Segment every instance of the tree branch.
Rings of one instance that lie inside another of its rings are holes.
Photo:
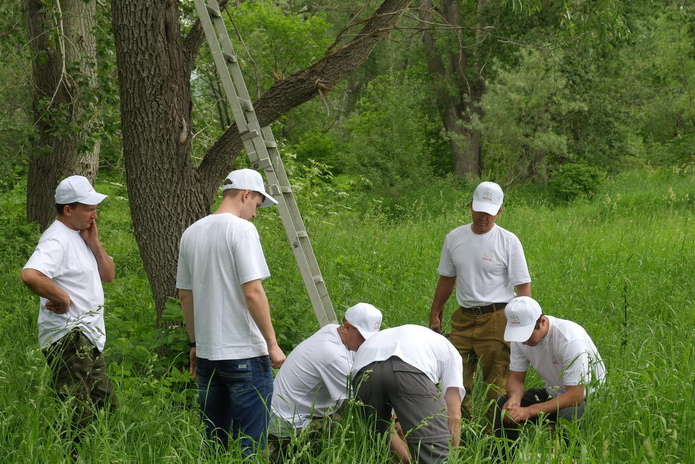
[[[330,47],[328,52],[321,60],[285,79],[278,81],[253,104],[260,124],[264,127],[276,120],[285,113],[320,94],[330,91],[334,86],[364,64],[375,47],[394,28],[409,5],[410,0],[385,0],[372,17],[367,20],[364,27],[351,42],[333,51],[334,44]],[[199,168],[201,177],[213,180],[212,185],[218,185],[226,173],[233,165],[236,158],[243,148],[235,123],[222,135],[205,156]]]

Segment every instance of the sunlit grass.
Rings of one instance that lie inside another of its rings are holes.
[[[590,399],[581,427],[570,426],[568,445],[557,442],[547,427],[529,428],[520,442],[516,463],[695,463],[695,432],[691,417],[695,402],[695,177],[686,173],[655,171],[624,174],[610,181],[595,199],[580,199],[569,205],[553,205],[537,196],[511,190],[499,224],[517,234],[524,246],[533,280],[533,293],[546,313],[576,321],[589,330],[608,368],[608,384]],[[120,402],[117,412],[99,415],[84,435],[81,453],[84,462],[160,463],[165,462],[239,462],[237,448],[221,459],[211,454],[203,442],[193,389],[185,371],[185,353],[166,361],[147,347],[155,313],[128,217],[127,203],[119,186],[105,185],[112,197],[100,212],[100,227],[105,246],[117,261],[117,282],[106,287],[109,339],[107,351]],[[383,309],[385,326],[426,322],[437,279],[436,270],[445,233],[469,220],[469,190],[440,185],[403,206],[400,215],[372,210],[312,211],[306,224],[338,317],[353,303],[365,300]],[[60,433],[70,413],[52,398],[45,362],[36,342],[36,298],[19,282],[19,272],[39,237],[35,227],[24,225],[20,193],[2,199],[4,212],[0,295],[4,301],[0,330],[0,452],[4,462],[67,462],[70,452],[69,439]],[[265,283],[283,345],[289,349],[318,328],[277,214],[265,209],[256,219],[272,275]],[[304,462],[384,463],[385,450],[373,451],[374,438],[349,420],[318,443],[319,455],[303,454]],[[451,454],[452,463],[487,462],[495,441],[478,421],[464,423],[462,446]],[[452,298],[446,310],[449,316],[456,305]]]

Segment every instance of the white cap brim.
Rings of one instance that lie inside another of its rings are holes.
[[[523,327],[507,325],[505,331],[504,336],[504,340],[510,342],[526,342],[531,336],[533,332],[535,327],[535,323]]]
[[[502,205],[494,205],[488,202],[485,202],[473,200],[472,203],[472,207],[473,211],[486,213],[494,217],[499,211]]]

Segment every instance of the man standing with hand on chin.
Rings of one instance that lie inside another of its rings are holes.
[[[197,378],[200,404],[208,437],[227,448],[229,439],[241,438],[242,453],[248,458],[265,447],[273,382],[272,368],[280,368],[286,358],[277,342],[271,319],[269,304],[261,281],[270,276],[256,228],[250,221],[255,218],[258,208],[277,204],[276,200],[266,193],[261,175],[252,169],[240,169],[230,173],[224,182],[222,202],[216,212],[194,223],[181,236],[177,281],[185,323],[191,343],[190,361],[191,373]]]
[[[102,354],[105,342],[105,330],[103,313],[104,297],[102,282],[112,282],[115,277],[115,266],[113,260],[105,251],[99,239],[97,224],[97,207],[107,196],[96,192],[84,176],[71,176],[60,182],[54,195],[58,217],[42,235],[36,249],[22,271],[21,278],[31,291],[40,296],[40,306],[38,319],[39,343],[52,371],[55,389],[61,401],[75,401],[74,425],[83,428],[93,416],[94,408],[115,407],[116,399]]]

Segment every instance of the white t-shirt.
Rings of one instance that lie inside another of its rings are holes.
[[[465,395],[465,390],[463,384],[462,358],[457,349],[443,336],[425,327],[417,325],[405,325],[383,330],[372,336],[362,344],[356,355],[351,372],[353,377],[364,367],[373,362],[386,360],[395,355],[406,363],[420,370],[435,384],[440,384],[443,393],[450,387],[458,387],[462,400]]]
[[[342,342],[337,332],[339,324],[328,324],[298,345],[288,356],[274,380],[274,390],[272,401],[270,433],[276,436],[290,436],[295,429],[301,429],[307,426],[313,417],[321,417],[329,415],[339,407],[343,399],[347,396],[350,370],[353,360],[353,354]]]
[[[248,310],[241,285],[254,280],[268,278],[270,274],[264,257],[258,233],[253,224],[232,214],[212,214],[196,222],[185,231],[181,238],[177,277],[177,288],[193,291],[194,319],[198,357],[210,360],[246,359],[268,354],[267,345],[260,331]]]
[[[445,238],[438,269],[440,275],[448,277],[456,276],[456,293],[457,301],[460,306],[468,308],[487,305],[487,304],[508,302],[515,297],[514,287],[531,281],[522,246],[516,235],[496,225],[486,234],[476,234],[471,229],[471,225],[467,224],[452,230]]]
[[[537,346],[528,346],[518,342],[511,342],[510,370],[517,372],[527,372],[529,365],[533,367],[545,381],[548,394],[555,397],[567,391],[565,386],[586,385],[586,396],[595,389],[596,385],[601,384],[605,378],[605,367],[596,347],[586,331],[579,325],[571,321],[556,318],[552,316],[547,316],[549,323],[549,331]]]
[[[46,310],[45,305],[48,300],[40,296],[40,308],[37,322],[40,346],[45,347],[60,339],[73,329],[79,328],[85,335],[99,350],[103,352],[105,341],[105,330],[103,314],[104,294],[96,258],[78,231],[71,229],[57,219],[42,235],[36,249],[26,264],[24,268],[35,269],[53,280],[57,286],[67,292],[71,300],[69,311],[63,315]]]

